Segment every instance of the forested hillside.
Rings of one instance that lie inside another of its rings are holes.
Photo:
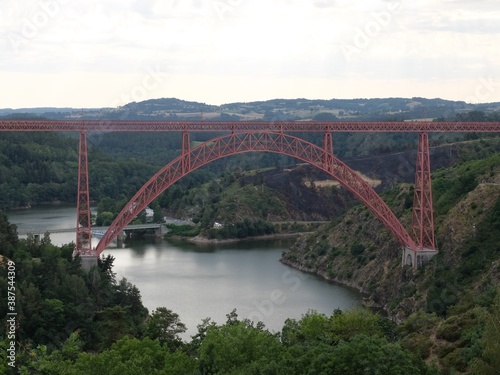
[[[77,140],[69,138],[61,138],[58,134],[48,133],[2,133],[0,140],[0,209],[13,208],[21,206],[27,206],[34,202],[41,202],[55,200],[71,200],[75,196],[74,189],[76,182],[75,168],[77,168]]]
[[[437,242],[439,253],[423,268],[416,271],[410,267],[401,265],[401,246],[365,207],[359,206],[352,209],[340,220],[326,225],[313,235],[303,236],[283,257],[283,262],[306,271],[321,275],[327,279],[357,288],[367,294],[367,303],[385,310],[395,321],[404,322],[401,329],[405,332],[404,346],[419,353],[423,359],[435,360],[448,371],[470,373],[482,348],[480,339],[495,333],[485,330],[488,313],[497,317],[500,313],[498,304],[493,303],[500,281],[500,155],[490,149],[491,156],[481,159],[476,159],[465,151],[461,162],[451,168],[439,170],[433,173],[433,194]],[[413,198],[412,185],[400,185],[381,195],[408,229],[410,221]],[[476,148],[483,149],[479,141]]]
[[[78,161],[78,140],[74,136],[54,133],[2,133],[0,140],[0,209],[6,209],[30,206],[36,204],[57,201],[76,202]],[[118,199],[126,196],[130,197],[159,169],[146,162],[130,159],[113,160],[100,151],[90,143],[89,159],[90,191],[92,199],[99,200],[106,196],[112,196]]]

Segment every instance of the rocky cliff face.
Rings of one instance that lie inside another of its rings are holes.
[[[278,219],[304,221],[315,220],[319,221],[336,219],[357,203],[350,193],[328,175],[306,164],[302,164],[288,169],[276,170],[271,170],[242,178],[242,184],[252,184],[261,183],[276,193],[283,203],[289,216]],[[382,155],[376,155],[366,158],[345,159],[345,163],[360,174],[377,192],[385,191],[401,183],[414,183],[415,174],[416,150]],[[432,171],[452,166],[466,154],[473,158],[479,157],[485,153],[500,152],[500,138],[483,141],[471,141],[432,147],[430,151]],[[411,195],[405,198],[407,203],[413,199]],[[484,145],[479,144],[484,141]]]
[[[386,307],[392,295],[397,294],[404,282],[413,275],[413,270],[401,267],[401,246],[383,226],[379,220],[364,207],[358,206],[346,213],[342,220],[337,223],[333,222],[321,228],[317,233],[300,237],[293,247],[283,255],[282,262],[305,271],[317,274],[328,280],[355,288],[367,295],[366,303],[371,306]],[[409,191],[409,186],[405,186],[398,195],[404,201]],[[408,222],[409,215],[405,214],[404,221]],[[398,210],[400,214],[404,210]]]

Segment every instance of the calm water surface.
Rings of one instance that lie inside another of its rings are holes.
[[[240,318],[248,318],[254,321],[263,321],[270,331],[279,331],[287,318],[299,318],[310,309],[330,315],[335,308],[345,309],[361,305],[361,296],[348,289],[322,281],[315,277],[286,266],[279,262],[281,254],[291,244],[291,240],[273,240],[269,241],[247,241],[239,243],[212,245],[197,245],[180,242],[163,241],[156,243],[142,241],[129,244],[124,248],[108,248],[104,253],[114,255],[117,279],[124,277],[139,288],[145,306],[150,310],[164,306],[176,312],[188,328],[185,338],[196,333],[196,326],[207,316],[219,323],[225,322],[227,314],[236,308]],[[18,232],[43,233],[43,230],[71,228],[75,226],[76,208],[72,206],[58,205],[8,213],[10,222],[18,225]],[[51,234],[52,242],[58,245],[74,241],[75,233]]]

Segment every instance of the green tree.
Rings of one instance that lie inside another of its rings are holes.
[[[99,213],[96,218],[96,225],[99,226],[108,226],[113,222],[115,215],[110,211],[104,211],[100,213]]]
[[[152,312],[151,316],[147,322],[144,334],[151,339],[158,339],[162,343],[166,344],[171,348],[178,348],[182,342],[178,334],[185,332],[186,328],[185,324],[181,322],[179,316],[171,310],[170,310],[165,307],[159,307]]]
[[[75,373],[74,367],[74,363],[82,351],[83,343],[77,333],[72,333],[68,339],[64,343],[60,350],[49,351],[46,345],[39,345],[35,348],[29,350],[26,356],[27,360],[20,366],[20,374],[32,374],[69,375]]]
[[[115,303],[121,306],[126,307],[132,318],[132,320],[136,326],[143,322],[147,315],[147,309],[143,306],[142,302],[142,298],[139,290],[136,286],[128,282],[126,278],[122,278],[116,287],[115,299]]]
[[[58,299],[46,299],[42,301],[41,308],[41,324],[37,328],[33,337],[36,342],[47,343],[54,343],[59,346],[67,337],[64,331],[65,319],[64,303]]]
[[[153,206],[153,211],[154,213],[153,218],[153,222],[158,223],[164,222],[163,221],[163,213],[161,208],[157,201],[155,202]]]
[[[303,345],[312,345],[320,343],[333,344],[341,340],[347,340],[354,336],[361,334],[382,336],[383,332],[379,317],[367,310],[359,309],[344,312],[337,310],[329,317],[314,311],[310,311],[299,320],[289,319],[284,324],[281,335],[283,343],[290,345],[298,344]]]
[[[331,343],[331,332],[329,319],[323,314],[311,311],[306,314],[298,321],[291,319],[286,320],[281,333],[283,343],[287,345],[293,345],[297,344],[304,345],[308,345],[323,342]]]
[[[99,354],[95,355],[84,353],[80,355],[74,366],[74,370],[69,374],[82,375],[99,375],[103,374],[112,375],[187,375],[195,373],[196,365],[196,360],[181,352],[170,353],[162,346],[158,340],[151,340],[150,338],[138,339],[125,337],[114,344],[111,348],[106,350]]]
[[[472,368],[475,374],[481,375],[500,374],[500,355],[499,357],[500,349],[500,287],[497,291],[496,301],[492,308],[492,311],[485,314],[485,320],[486,322],[483,335],[481,342],[483,350],[481,357],[476,359],[473,363]]]
[[[0,254],[7,257],[11,257],[13,255],[14,251],[18,244],[17,229],[15,225],[9,223],[8,219],[6,214],[0,211]]]
[[[101,344],[101,349],[110,347],[113,343],[127,335],[132,333],[131,325],[128,319],[127,308],[120,306],[115,306],[106,308],[98,313],[97,329],[99,341]]]
[[[315,360],[312,365],[315,369],[323,371],[318,373],[361,375],[376,375],[380,374],[389,375],[399,375],[403,374],[412,375],[422,374],[422,370],[418,366],[414,364],[415,359],[409,352],[405,352],[399,345],[390,343],[384,338],[377,336],[358,335],[347,341],[341,341],[338,346],[334,349],[329,362]]]
[[[258,327],[253,327],[248,322],[234,321],[230,324],[226,324],[220,327],[209,327],[208,331],[200,347],[199,356],[200,372],[203,374],[231,374],[270,373],[263,370],[275,367],[283,352],[283,348],[277,335],[272,334],[268,331]]]

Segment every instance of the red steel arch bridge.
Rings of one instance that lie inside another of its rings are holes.
[[[93,259],[99,256],[110,242],[150,203],[171,185],[192,171],[217,159],[246,152],[272,152],[290,156],[307,163],[323,171],[339,182],[368,208],[403,246],[403,263],[416,267],[438,252],[435,246],[428,132],[500,132],[500,122],[385,122],[326,122],[304,121],[282,122],[216,122],[194,121],[188,122],[172,121],[72,120],[0,120],[0,132],[76,132],[80,133],[79,154],[76,241],[74,254]],[[94,132],[182,132],[181,154],[156,173],[130,200],[110,226],[96,247],[92,247],[89,187],[87,133]],[[418,133],[419,138],[417,155],[412,224],[410,234],[379,195],[355,172],[334,155],[332,136],[336,132],[393,132]],[[217,132],[221,135],[192,148],[189,135],[194,132]],[[308,132],[322,133],[323,141],[321,147],[291,134]]]

